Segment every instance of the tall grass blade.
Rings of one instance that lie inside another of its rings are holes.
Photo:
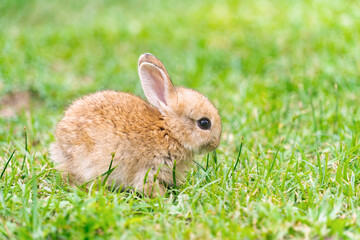
[[[0,180],[2,178],[8,166],[8,165],[12,158],[16,150],[14,150],[7,161],[3,170],[0,176]]]
[[[234,166],[233,171],[235,171],[239,162],[241,153],[242,151],[243,143],[243,139],[240,145],[239,151],[237,157],[236,162]]]

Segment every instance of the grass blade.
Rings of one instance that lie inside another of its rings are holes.
[[[173,169],[172,168],[173,172],[172,171],[173,175],[173,180],[174,188],[176,188],[176,159],[174,160]]]
[[[282,145],[282,144],[284,140],[283,138],[279,145],[276,151],[276,153],[270,166],[267,176],[267,178],[269,177],[272,170],[274,166],[279,150]]]
[[[27,136],[27,134],[26,127],[24,127],[24,133],[25,137],[24,135],[25,141],[24,139],[25,143],[25,153],[23,158],[22,167],[21,165],[21,170],[23,170],[25,163],[27,155],[28,151],[29,153],[28,149]]]
[[[233,169],[233,173],[235,171],[239,162],[241,153],[242,152],[243,142],[243,138],[242,141],[240,145],[240,148],[238,153],[237,158],[235,165]]]
[[[12,158],[16,150],[14,150],[7,161],[3,170],[0,176],[0,180],[2,178],[8,166],[8,165]]]
[[[112,172],[113,171],[114,171],[117,166],[116,165],[113,169],[112,166],[112,165],[114,158],[115,154],[112,154],[112,158],[109,166],[108,171],[107,171],[103,174],[101,175],[106,177],[104,179],[104,181],[103,179],[102,185],[105,185],[109,176]]]

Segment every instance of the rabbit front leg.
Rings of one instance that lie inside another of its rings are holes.
[[[146,171],[144,170],[137,173],[133,183],[132,185],[136,187],[134,188],[139,192],[149,197],[154,198],[158,196],[162,196],[165,194],[166,190],[165,186],[159,178],[160,169],[156,169],[157,168],[151,168]]]
[[[158,180],[152,181],[153,180],[149,180],[147,181],[146,181],[142,192],[147,196],[154,198],[158,196],[162,196],[165,194],[166,190],[165,186]]]

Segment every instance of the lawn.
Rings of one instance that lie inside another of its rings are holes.
[[[0,7],[0,239],[290,239],[360,239],[360,110],[360,2],[355,0],[257,1],[216,0],[212,1],[137,1],[95,1],[2,0]],[[113,192],[104,187],[72,188],[63,182],[50,159],[48,151],[56,124],[71,101],[85,94],[105,89],[131,92],[144,97],[137,72],[137,59],[141,53],[151,52],[163,61],[175,84],[193,88],[208,96],[219,110],[223,125],[222,141],[217,151],[207,155],[198,156],[184,183],[168,192],[164,197],[149,199],[127,192]]]

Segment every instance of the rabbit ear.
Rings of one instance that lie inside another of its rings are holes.
[[[164,113],[165,108],[169,107],[169,100],[171,96],[175,94],[175,89],[162,63],[156,58],[150,54],[144,54],[140,56],[139,61],[138,69],[141,82],[144,93],[148,100],[152,105],[156,107],[163,113]]]
[[[158,59],[153,55],[149,53],[145,53],[140,56],[138,62],[138,66],[139,66],[143,63],[151,63],[158,67],[159,68],[166,74],[167,78],[171,81],[170,79],[171,79],[167,72],[166,68],[164,66],[160,60]]]

